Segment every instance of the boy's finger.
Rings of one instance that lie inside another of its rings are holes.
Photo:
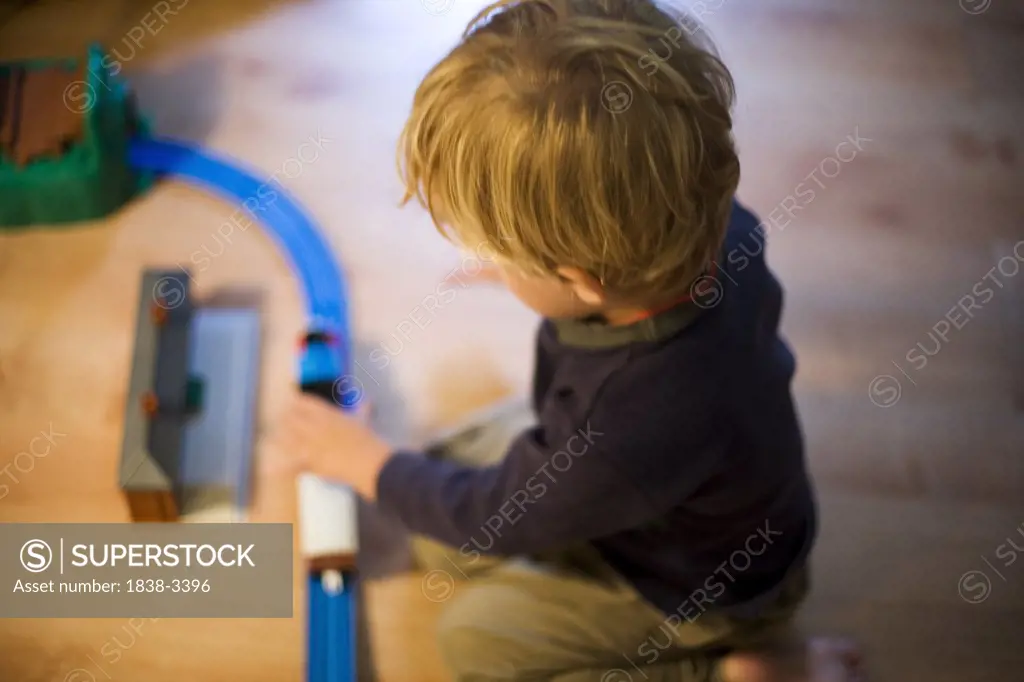
[[[333,414],[338,410],[339,406],[337,402],[327,400],[318,396],[304,395],[301,404],[301,408],[305,413],[320,416],[327,414]]]
[[[295,446],[298,439],[296,435],[291,432],[291,430],[286,427],[278,429],[272,434],[269,435],[266,442],[270,449],[276,452],[285,453],[295,450]]]
[[[308,459],[304,451],[300,451],[283,443],[270,441],[261,449],[259,459],[260,467],[264,472],[269,474],[296,473],[306,469],[308,465]]]
[[[323,402],[323,399],[313,395],[304,393],[298,393],[293,399],[291,405],[294,411],[306,412],[317,407],[321,403]]]
[[[323,414],[324,410],[333,408],[333,406],[327,403],[322,399],[314,396],[306,395],[299,395],[293,402],[289,410],[291,417],[299,421],[303,421],[308,422]]]

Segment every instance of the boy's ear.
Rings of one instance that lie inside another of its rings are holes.
[[[558,267],[555,272],[569,285],[580,300],[591,305],[601,305],[605,303],[607,297],[604,288],[599,280],[583,270],[571,267]]]

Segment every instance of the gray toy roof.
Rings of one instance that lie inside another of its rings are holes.
[[[192,315],[192,305],[188,295],[188,276],[182,272],[149,270],[144,273],[139,298],[134,352],[126,406],[119,479],[122,488],[133,490],[171,489],[176,478],[184,419],[173,415],[183,414],[186,400],[189,338],[189,325]],[[151,392],[159,396],[162,409],[168,409],[171,416],[162,415],[152,418],[145,414],[142,404],[143,396]],[[154,305],[161,307],[168,317],[162,326],[155,325],[151,312]]]

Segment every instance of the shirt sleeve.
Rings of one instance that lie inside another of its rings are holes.
[[[691,399],[683,403],[669,402],[658,408],[645,401],[632,403],[613,400],[577,425],[569,418],[540,420],[557,426],[527,430],[514,440],[503,462],[482,469],[423,457],[414,453],[395,453],[385,466],[378,479],[378,504],[397,514],[409,529],[465,551],[504,555],[539,552],[605,536],[652,522],[687,497],[712,474],[720,453],[718,436],[707,401]]]

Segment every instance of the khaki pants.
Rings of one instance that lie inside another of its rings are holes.
[[[738,620],[709,609],[691,621],[677,616],[668,617],[646,601],[587,546],[570,548],[556,555],[503,559],[483,556],[473,557],[425,538],[414,538],[414,552],[426,575],[423,582],[424,594],[432,600],[447,602],[439,623],[439,642],[442,655],[457,682],[480,682],[496,680],[571,682],[717,682],[716,662],[728,650],[762,644],[791,617],[809,589],[806,571],[794,571],[777,603],[754,620]],[[453,431],[432,448],[432,455],[482,467],[502,459],[510,439],[532,424],[532,415],[525,404],[506,404],[477,417],[464,429]]]

